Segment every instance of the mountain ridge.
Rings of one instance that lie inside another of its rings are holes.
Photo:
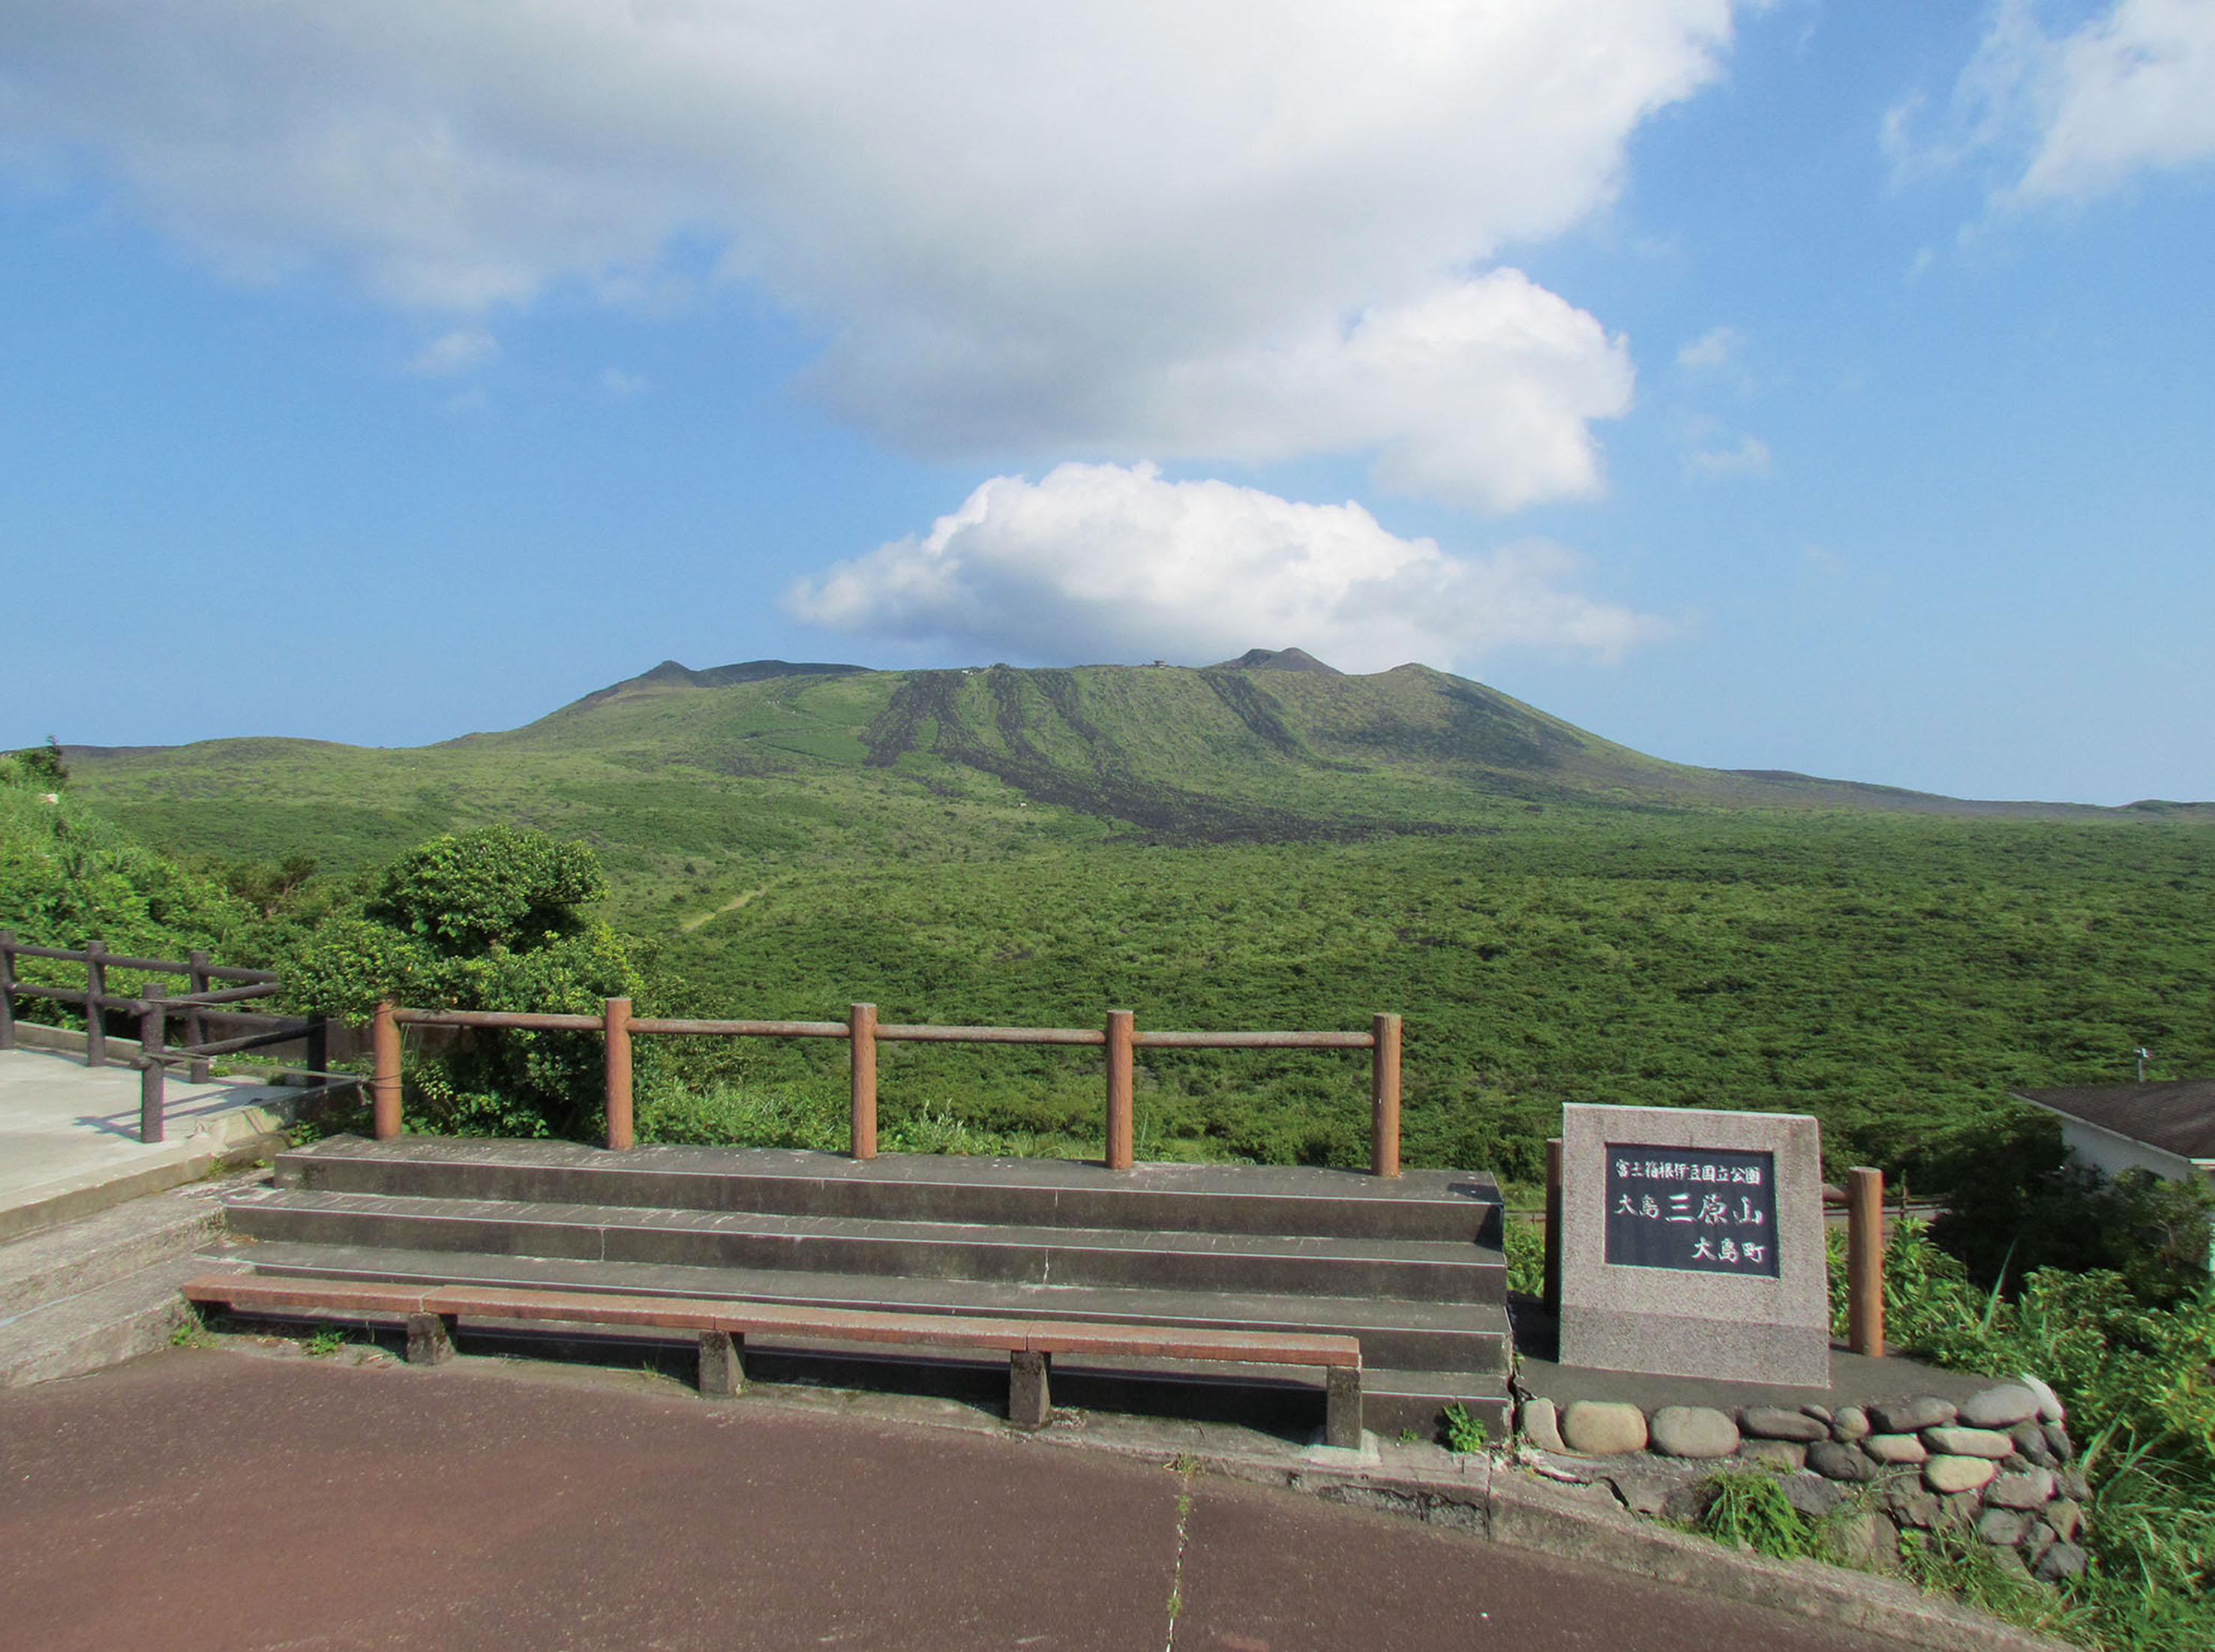
[[[645,846],[805,841],[827,811],[887,831],[919,805],[1043,831],[1131,833],[1170,841],[1322,841],[1494,831],[1524,813],[1558,808],[1613,811],[1754,810],[2121,821],[2215,816],[2215,806],[2149,802],[2118,809],[2034,801],[1975,800],[1776,770],[1726,770],[1671,762],[1614,743],[1480,682],[1414,662],[1370,675],[1344,673],[1299,649],[1258,649],[1212,665],[990,666],[885,670],[846,663],[752,660],[696,670],[672,659],[586,694],[518,728],[393,750],[259,736],[167,748],[66,748],[85,788],[162,841],[224,853],[248,816],[273,853],[327,840],[339,816],[360,845],[334,858],[365,860],[438,829],[505,818],[587,837],[618,856]]]

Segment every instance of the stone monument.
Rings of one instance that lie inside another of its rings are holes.
[[[1811,1116],[1569,1104],[1563,1108],[1560,1265],[1560,1361],[1566,1366],[1819,1387],[1830,1386],[1830,1325],[1819,1125]]]

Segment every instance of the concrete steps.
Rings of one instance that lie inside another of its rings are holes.
[[[1184,1232],[983,1222],[931,1222],[865,1217],[543,1203],[527,1200],[454,1199],[274,1189],[231,1203],[231,1227],[246,1237],[425,1251],[451,1251],[752,1270],[788,1270],[1077,1286],[1138,1286],[1174,1289],[1204,1282],[1208,1289],[1257,1293],[1301,1291],[1423,1301],[1505,1302],[1502,1263],[1465,1242]]]
[[[616,1156],[577,1143],[404,1137],[383,1143],[339,1136],[278,1157],[273,1178],[279,1185],[320,1191],[868,1218],[1327,1237],[1450,1240],[1498,1246],[1500,1197],[1491,1177],[1459,1172],[1412,1171],[1391,1181],[1322,1167],[1148,1164],[1112,1175],[1093,1162],[888,1155],[864,1163],[802,1150],[642,1147]]]
[[[0,1388],[83,1374],[161,1348],[191,1316],[177,1291],[181,1282],[222,1255],[224,1184],[203,1183],[120,1203],[93,1215],[0,1246]]]
[[[230,1199],[228,1220],[259,1272],[335,1278],[510,1284],[890,1309],[1353,1334],[1363,1342],[1371,1429],[1435,1430],[1444,1405],[1457,1400],[1495,1429],[1505,1421],[1509,1349],[1497,1190],[1487,1176],[1420,1171],[1391,1181],[1321,1168],[1147,1165],[1119,1174],[1095,1164],[891,1155],[864,1164],[810,1152],[650,1147],[616,1155],[574,1144],[404,1138],[379,1144],[341,1137],[279,1156],[272,1185]],[[1146,1361],[1096,1362],[1070,1370],[1150,1410],[1181,1381],[1222,1386],[1222,1380]],[[1298,1396],[1301,1383],[1252,1385]]]

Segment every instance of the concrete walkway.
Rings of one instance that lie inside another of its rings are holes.
[[[1637,1648],[1637,1652],[1874,1652],[1887,1642],[1267,1488],[1028,1441],[743,1401],[713,1404],[647,1376],[553,1381],[500,1361],[460,1361],[434,1371],[214,1349],[172,1350],[95,1375],[0,1397],[0,1643],[42,1649],[408,1648],[736,1652],[819,1645],[911,1652],[1008,1647],[1190,1652],[1449,1652]]]
[[[167,1140],[151,1146],[138,1141],[140,1074],[132,1063],[135,1045],[117,1056],[111,1043],[112,1064],[89,1070],[80,1054],[35,1049],[0,1049],[0,1239],[90,1213],[110,1204],[198,1178],[222,1153],[287,1127],[300,1091],[232,1078],[192,1085],[174,1073],[167,1086]]]

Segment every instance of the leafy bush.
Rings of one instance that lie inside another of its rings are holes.
[[[361,1021],[387,996],[423,1007],[597,1015],[609,997],[641,998],[646,978],[637,948],[580,909],[605,893],[605,882],[589,847],[501,826],[434,839],[404,854],[381,875],[363,915],[327,918],[291,946],[281,966],[297,1008]],[[589,1034],[501,1029],[467,1031],[441,1055],[410,1063],[405,1113],[417,1126],[451,1134],[587,1136],[601,1129],[603,1053],[599,1038]],[[634,1076],[652,1086],[660,1055],[650,1041],[637,1047]]]
[[[34,785],[0,784],[0,924],[29,944],[73,949],[96,937],[117,952],[177,959],[195,947],[221,951],[250,915],[242,905],[163,854],[141,846],[64,792],[55,803],[44,802]],[[22,978],[45,984],[83,987],[84,972],[80,965],[25,959],[21,964]],[[42,1002],[19,1009],[26,1017],[77,1017]],[[141,979],[132,972],[116,971],[110,976],[113,990],[127,994]]]
[[[2094,1564],[2071,1592],[2087,1614],[2070,1630],[2095,1646],[2157,1652],[2201,1652],[2215,1642],[2215,1290],[2207,1287],[2166,1308],[2145,1306],[2123,1276],[2109,1270],[2073,1273],[2051,1267],[2031,1271],[2015,1300],[1973,1283],[1961,1261],[1939,1248],[1920,1223],[1898,1223],[1887,1252],[1885,1282],[1888,1337],[1899,1351],[1956,1368],[2005,1377],[2023,1371],[2045,1378],[2065,1403],[2092,1488],[2084,1539]]]
[[[68,788],[71,774],[58,742],[50,735],[45,745],[0,754],[0,786],[17,786],[35,791],[58,793]]]
[[[1963,1260],[1973,1280],[2003,1288],[2040,1268],[2054,1267],[2077,1272],[2102,1270],[2120,1274],[2139,1301],[2163,1306],[2190,1296],[2207,1283],[2211,1220],[2215,1221],[2215,1199],[2200,1182],[2164,1179],[2142,1169],[2126,1170],[2111,1180],[2095,1170],[2071,1163],[2056,1163],[2019,1178],[1994,1171],[1963,1179],[1930,1236],[1939,1245]]]
[[[467,833],[437,837],[403,854],[385,871],[368,911],[371,916],[414,936],[443,956],[475,958],[498,948],[526,951],[581,928],[581,909],[604,898],[609,890],[595,855],[581,842],[563,842],[541,832],[497,825]]]

